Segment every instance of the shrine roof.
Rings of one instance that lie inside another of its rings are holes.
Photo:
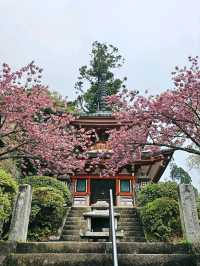
[[[115,119],[115,118],[112,114],[112,112],[104,111],[98,111],[100,112],[92,113],[80,113],[78,114],[76,119],[73,122],[74,126],[75,125],[86,127],[94,127],[92,128],[98,127],[102,127],[107,128],[116,127],[121,124]]]
[[[165,149],[167,150],[162,150],[158,152],[152,153],[149,155],[145,156],[146,158],[143,157],[142,159],[134,163],[136,164],[138,168],[138,172],[137,175],[144,174],[147,178],[153,182],[158,182],[160,179],[165,170],[169,163],[173,155],[174,151],[175,150],[169,149]]]

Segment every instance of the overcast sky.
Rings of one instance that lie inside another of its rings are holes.
[[[84,64],[88,64],[91,45],[95,40],[110,43],[117,46],[126,60],[124,67],[118,73],[121,77],[128,76],[127,86],[131,89],[138,89],[143,92],[147,89],[152,93],[157,93],[171,86],[170,74],[175,65],[186,65],[188,56],[200,55],[200,0],[56,0],[0,0],[0,62],[5,62],[16,68],[20,67],[34,60],[44,69],[43,80],[51,89],[59,91],[62,95],[67,96],[71,99],[75,96],[73,87],[78,75],[78,68]]]

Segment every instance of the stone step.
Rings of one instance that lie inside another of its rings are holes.
[[[128,206],[130,207],[114,207],[115,210],[127,211],[126,210],[128,211],[131,210],[135,211],[133,210],[137,210],[137,208],[132,206]]]
[[[74,220],[81,221],[79,220],[84,221],[84,217],[82,216],[68,216],[66,220],[66,221],[70,221]]]
[[[80,229],[82,224],[84,223],[80,222],[79,223],[73,222],[68,222],[70,223],[66,222],[64,227],[67,226],[72,225],[70,226],[75,226]]]
[[[143,227],[140,225],[128,225],[130,226],[124,225],[119,225],[118,228],[118,230],[122,230],[126,231],[133,230],[139,230],[143,231]]]
[[[138,227],[130,228],[130,229],[118,227],[117,229],[118,231],[131,232],[141,232],[139,233],[143,232],[142,233],[144,232],[142,228],[143,227]]]
[[[79,220],[75,221],[77,220],[67,220],[65,224],[66,226],[69,225],[76,225],[80,227],[81,225],[85,224],[85,221]]]
[[[134,218],[130,218],[129,217],[125,218],[121,218],[120,217],[119,222],[139,222],[139,219]]]
[[[74,224],[65,224],[64,228],[62,229],[65,230],[80,230],[80,225]]]
[[[135,220],[129,220],[123,221],[125,220],[119,220],[118,223],[118,225],[127,225],[125,226],[130,225],[141,226],[143,225],[139,222],[141,221]]]
[[[75,221],[73,220],[78,221],[84,221],[84,218],[82,217],[76,217],[71,216],[67,217],[67,220],[65,221]]]
[[[82,219],[67,219],[65,223],[66,224],[72,224],[73,223],[80,224],[85,221]]]
[[[123,218],[130,217],[131,219],[131,217],[135,218],[139,218],[139,217],[137,213],[121,213],[117,212],[120,214],[120,217],[125,217]]]
[[[143,230],[139,229],[135,230],[123,230],[123,232],[131,234],[134,233],[139,234],[142,235],[140,234],[144,235],[144,234]]]
[[[80,241],[81,239],[79,235],[62,235],[61,239],[65,241]]]
[[[118,219],[122,221],[123,220],[129,219],[135,221],[133,220],[138,221],[139,221],[141,220],[137,217],[133,217],[128,216],[124,217],[121,217]]]
[[[119,221],[118,224],[118,226],[132,226],[130,225],[137,226],[142,226],[141,223],[140,223],[137,221],[127,221],[129,222],[125,221],[127,222],[122,221],[124,222]]]
[[[23,242],[17,243],[16,253],[20,253],[112,253],[112,246],[110,242],[102,242],[104,243],[96,242],[70,242],[61,241],[57,242],[31,242],[21,243]],[[118,253],[123,254],[175,254],[173,253],[179,254],[190,253],[190,247],[186,244],[175,244],[160,242],[153,242],[149,243],[145,242],[118,242],[117,245]]]
[[[120,214],[120,217],[137,217],[138,218],[139,217],[137,213],[125,213],[115,212]]]
[[[124,236],[122,241],[127,242],[146,242],[145,237],[143,236],[134,236],[136,237],[132,236],[128,237],[129,236]]]
[[[125,211],[123,212],[130,211],[137,211],[137,208],[133,207],[114,207],[114,209],[122,212]]]
[[[123,208],[125,209],[120,208],[116,208],[113,210],[122,214],[127,213],[137,213],[137,209],[133,208]]]
[[[18,254],[11,254],[8,258],[8,265],[23,266],[37,265],[38,266],[49,265],[54,266],[87,266],[103,266],[101,265],[111,266],[113,265],[112,260],[112,254],[94,254],[96,253],[90,254],[86,253],[84,254],[80,253],[78,254],[62,253],[58,254],[54,253],[37,253],[35,254]],[[159,265],[166,266],[195,266],[195,263],[191,255],[181,254],[165,254],[167,255],[160,254],[151,254],[147,255],[141,254],[119,254],[118,256],[119,266],[128,266],[132,265],[137,266],[161,266]]]
[[[141,231],[124,231],[124,236],[128,236],[133,237],[131,236],[138,237],[143,237],[144,239],[144,233]]]
[[[80,235],[80,229],[75,229],[77,230],[63,230],[62,235]]]
[[[141,220],[136,217],[131,217],[127,216],[129,217],[121,217],[117,220],[120,222],[130,221],[141,222],[139,221]]]

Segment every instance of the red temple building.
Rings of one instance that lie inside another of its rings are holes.
[[[120,171],[114,176],[106,176],[102,175],[100,169],[96,168],[90,171],[87,170],[77,173],[72,178],[73,206],[89,206],[99,201],[109,201],[109,190],[112,189],[114,198],[114,204],[117,206],[134,206],[136,202],[136,191],[149,182],[158,182],[166,168],[172,156],[173,152],[172,150],[163,150],[158,153],[143,153],[141,160],[135,162],[131,165],[126,165],[120,169]],[[102,79],[99,84],[98,94],[96,96],[97,102],[96,113],[82,113],[74,122],[74,126],[81,128],[85,128],[87,130],[94,129],[98,136],[97,140],[95,140],[93,145],[88,152],[90,158],[94,157],[98,154],[108,154],[112,152],[107,145],[106,141],[108,138],[106,131],[110,129],[119,127],[119,124],[113,116],[106,103],[105,99],[106,95],[105,82],[102,77]]]
[[[84,171],[73,176],[72,180],[73,202],[74,206],[89,206],[99,201],[109,201],[109,190],[113,189],[114,204],[117,206],[131,206],[135,205],[136,199],[136,191],[149,182],[158,182],[166,168],[174,152],[170,150],[164,150],[157,153],[143,153],[141,160],[135,161],[133,165],[126,165],[114,176],[102,176],[98,168],[91,171]],[[98,133],[100,137],[105,134],[106,130],[120,126],[110,112],[98,112],[93,114],[82,114],[74,123],[76,126],[88,129],[94,129]],[[91,157],[101,153],[111,152],[105,141],[99,140],[92,146],[88,152]]]

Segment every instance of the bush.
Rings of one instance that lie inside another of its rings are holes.
[[[16,181],[13,179],[11,175],[7,173],[2,169],[0,167],[0,225],[4,227],[2,228],[0,228],[1,232],[0,233],[0,237],[2,234],[5,238],[9,228],[9,219],[11,215],[12,211],[12,208],[14,200],[15,194],[16,196],[18,186]]]
[[[140,206],[143,206],[148,203],[158,198],[165,197],[172,198],[170,199],[178,200],[178,188],[176,183],[174,182],[169,181],[167,182],[161,182],[157,184],[153,183],[151,183],[142,188],[140,192],[139,191],[137,199],[139,207]]]
[[[17,191],[18,186],[16,181],[13,179],[11,175],[7,173],[2,169],[0,169],[0,186],[2,193],[3,193],[8,195],[10,199],[14,199],[13,198]]]
[[[9,198],[8,194],[4,194],[0,188],[0,223],[3,222],[7,222],[10,216],[11,212],[11,200]]]
[[[41,187],[33,189],[32,205],[30,221],[29,227],[28,238],[32,240],[46,240],[47,236],[52,235],[50,234],[55,234],[60,225],[61,225],[65,210],[64,210],[63,206],[65,202],[63,196],[58,193],[58,190],[51,187]]]
[[[57,192],[59,194],[64,198],[67,205],[69,205],[71,202],[71,195],[69,190],[67,186],[63,183],[55,178],[46,176],[30,176],[20,180],[25,184],[30,184],[33,188],[48,187],[54,188]]]
[[[159,198],[152,201],[145,206],[141,209],[140,213],[144,227],[146,236],[148,240],[152,241],[155,240],[164,241],[169,240],[176,236],[180,236],[181,232],[181,227],[179,213],[179,206],[176,200],[168,198]]]
[[[61,225],[65,210],[63,204],[71,205],[71,195],[69,190],[67,186],[63,183],[55,178],[46,176],[32,176],[24,178],[20,181],[31,185],[33,189],[33,193],[31,214],[28,235],[29,240],[45,240],[51,235],[56,233],[60,225]]]

